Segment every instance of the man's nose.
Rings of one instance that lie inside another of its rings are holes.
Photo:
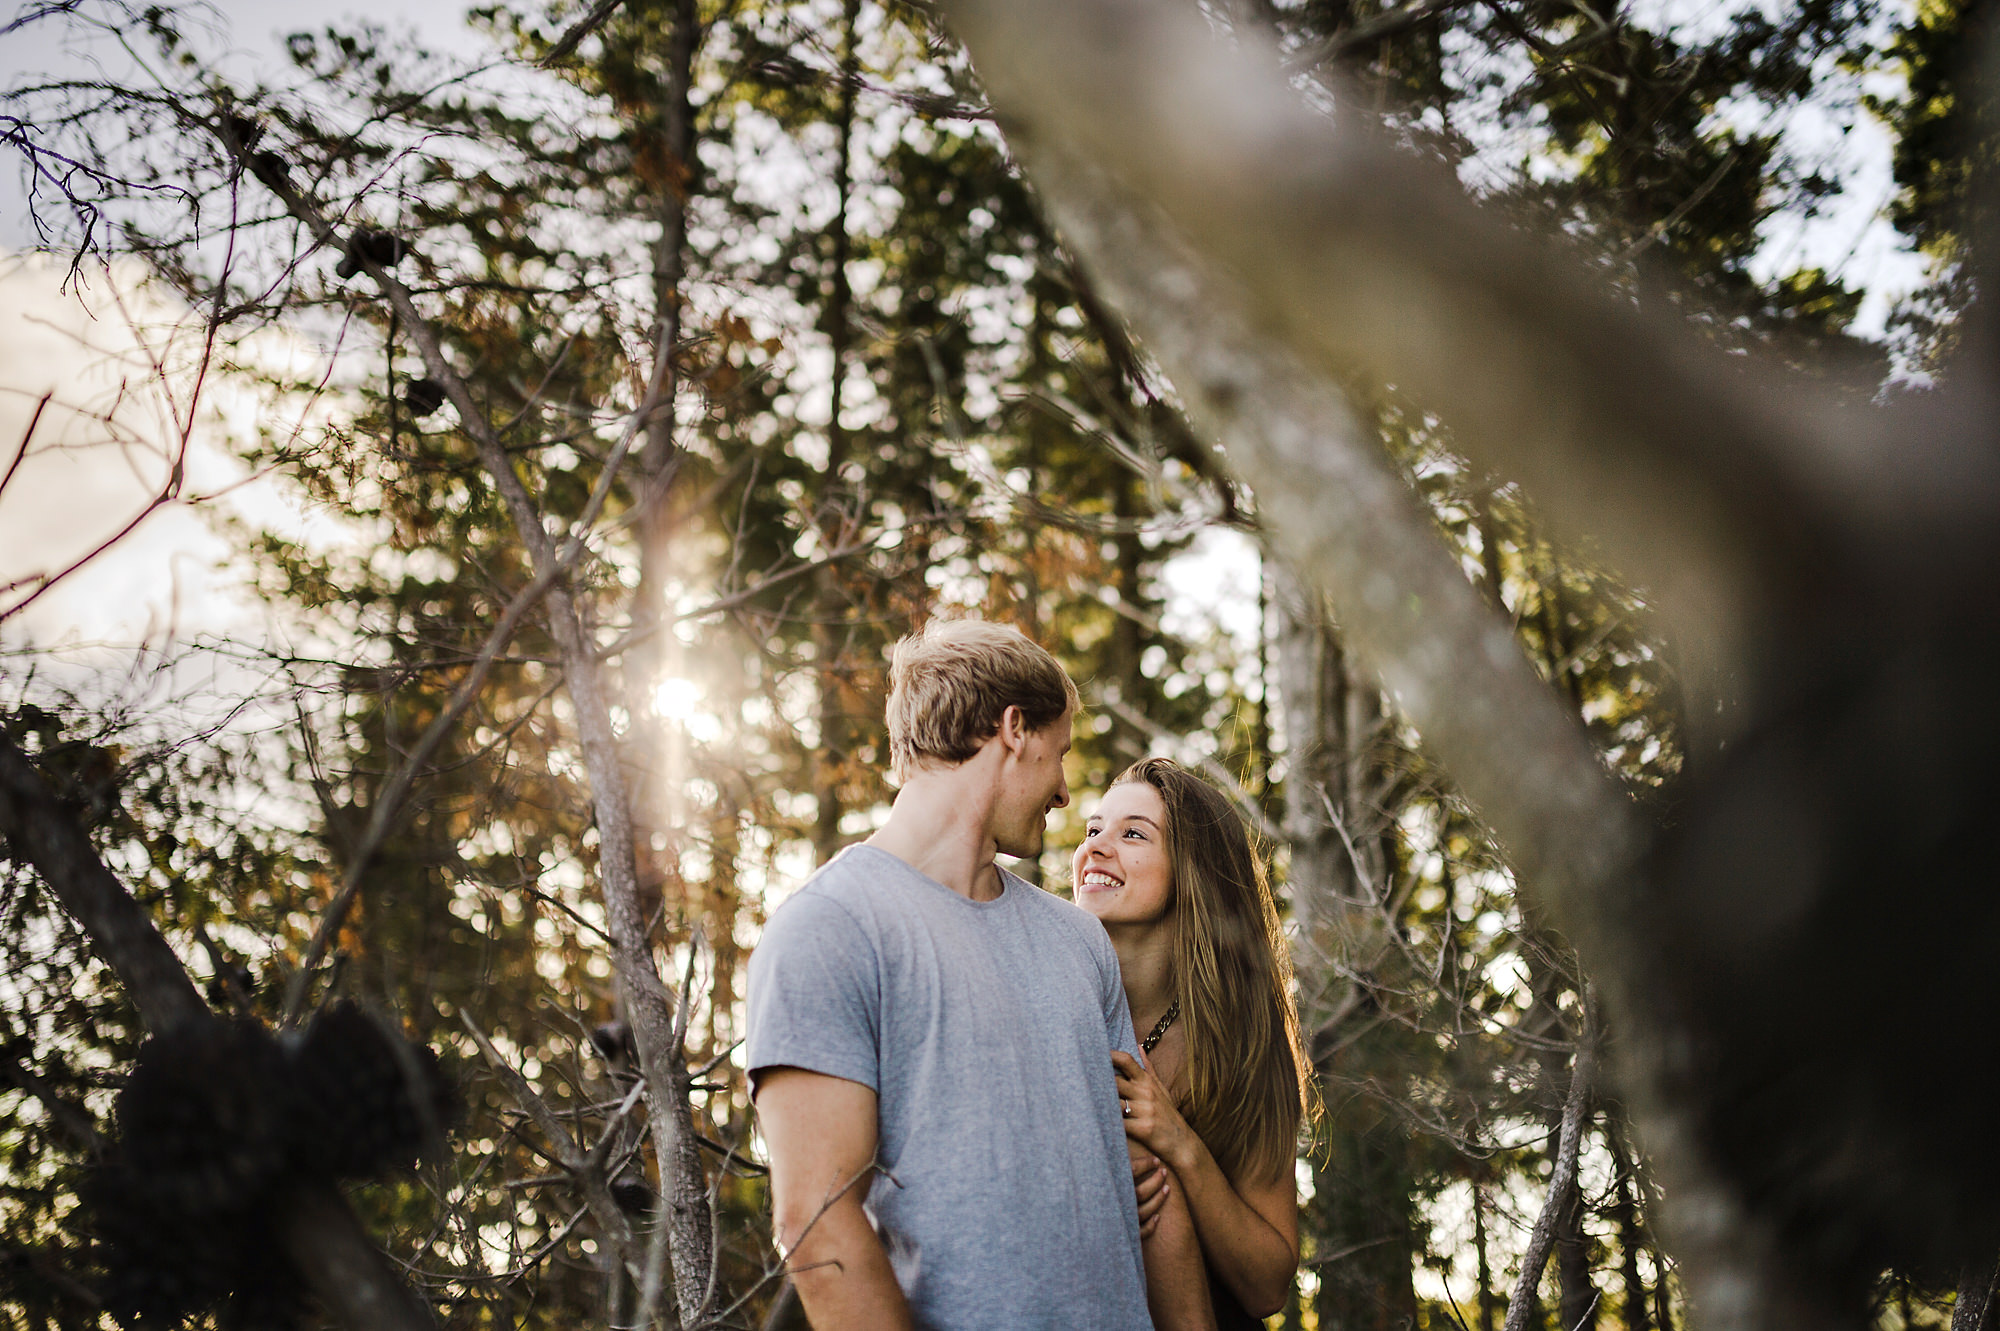
[[[1056,809],[1067,807],[1070,801],[1065,777],[1061,779],[1051,808]]]

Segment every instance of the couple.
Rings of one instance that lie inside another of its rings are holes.
[[[1012,629],[977,621],[934,622],[895,648],[887,713],[892,759],[903,783],[884,828],[836,857],[775,912],[749,964],[748,1066],[771,1166],[776,1232],[805,1312],[816,1331],[913,1327],[1130,1331],[1253,1326],[1282,1305],[1298,1263],[1294,1150],[1307,1088],[1277,915],[1240,818],[1210,785],[1162,758],[1125,771],[1093,814],[1074,862],[1074,906],[998,868],[994,854],[1038,855],[1047,814],[1069,802],[1063,769],[1078,693],[1055,659]]]

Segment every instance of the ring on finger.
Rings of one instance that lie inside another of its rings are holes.
[[[1120,1103],[1121,1107],[1121,1113],[1123,1117],[1129,1118],[1132,1113],[1132,1107],[1130,1102],[1121,1099]]]

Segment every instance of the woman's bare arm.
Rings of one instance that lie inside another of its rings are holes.
[[[1168,1183],[1156,1221],[1142,1238],[1148,1306],[1156,1331],[1215,1331],[1216,1323],[1210,1298],[1202,1250],[1190,1213],[1179,1189]],[[1137,1145],[1129,1142],[1136,1166],[1144,1153]]]
[[[1155,1153],[1174,1171],[1174,1195],[1185,1204],[1209,1266],[1251,1316],[1266,1317],[1283,1309],[1298,1267],[1297,1185],[1289,1172],[1268,1180],[1228,1178],[1210,1151],[1177,1112],[1169,1095],[1151,1070],[1126,1053],[1113,1052],[1120,1097],[1131,1106],[1126,1121],[1128,1137]]]

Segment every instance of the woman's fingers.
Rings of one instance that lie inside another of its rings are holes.
[[[1150,1234],[1157,1224],[1170,1192],[1169,1171],[1154,1156],[1135,1157],[1133,1163],[1135,1190],[1142,1235]]]
[[[1161,1090],[1156,1079],[1128,1054],[1114,1050],[1112,1055],[1117,1082],[1120,1110],[1128,1138],[1155,1149],[1151,1139],[1164,1117],[1160,1105]]]
[[[1156,1076],[1148,1065],[1121,1051],[1113,1051],[1111,1056],[1114,1066],[1114,1073],[1120,1083],[1149,1084],[1156,1087],[1160,1085]]]
[[[1164,1202],[1167,1173],[1155,1158],[1146,1157],[1151,1163],[1135,1160],[1134,1167],[1135,1194],[1142,1218],[1151,1214]]]
[[[1153,1072],[1128,1054],[1115,1050],[1112,1055],[1121,1114],[1127,1137],[1163,1160],[1174,1161],[1174,1167],[1184,1167],[1191,1135],[1171,1097]]]

